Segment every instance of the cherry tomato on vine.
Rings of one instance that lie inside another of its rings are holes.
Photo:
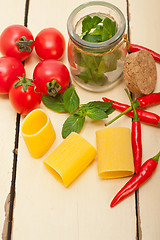
[[[65,49],[65,40],[61,32],[54,28],[45,28],[38,33],[35,39],[35,49],[38,56],[42,59],[54,59],[59,60],[63,56]]]
[[[33,77],[35,84],[37,84],[40,88],[42,95],[49,95],[56,96],[57,93],[62,93],[68,88],[70,81],[70,75],[68,70],[66,66],[61,62],[57,60],[51,59],[47,59],[38,63],[35,68],[33,73]]]
[[[32,34],[29,29],[22,25],[17,25],[19,24],[15,25],[12,25],[7,27],[2,33],[0,39],[0,49],[1,53],[5,56],[10,56],[18,58],[21,61],[25,60],[28,56],[29,57],[33,49],[34,43],[34,39]]]
[[[41,95],[40,91],[38,87],[34,82],[33,80],[27,79],[23,74],[23,77],[18,77],[15,81],[13,85],[11,87],[9,93],[9,98],[11,102],[11,103],[15,109],[19,114],[26,115],[31,111],[39,106],[41,102]]]
[[[11,86],[15,80],[17,76],[23,76],[24,73],[25,75],[25,70],[23,64],[17,58],[11,57],[0,57],[0,94],[8,94]]]

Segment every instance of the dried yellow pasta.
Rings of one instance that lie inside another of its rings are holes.
[[[97,150],[98,172],[99,176],[104,179],[117,178],[133,175],[134,171],[134,164],[132,148],[131,139],[131,132],[129,128],[119,127],[108,127],[110,128],[106,128],[96,131]]]
[[[94,159],[96,155],[96,151],[94,147],[86,140],[81,136],[78,134],[74,132],[72,132],[51,154],[44,160],[44,164],[49,171],[55,176],[57,180],[64,184],[66,187],[70,185],[87,167]]]
[[[41,157],[47,152],[55,140],[56,138],[56,134],[50,119],[45,112],[41,109],[35,109],[28,114],[24,120],[23,124],[22,125],[22,135],[26,144],[27,147],[32,157],[36,158],[40,158]]]

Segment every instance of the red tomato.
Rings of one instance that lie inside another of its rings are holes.
[[[15,80],[17,76],[23,76],[24,73],[25,75],[25,70],[23,64],[17,58],[9,57],[1,57],[0,60],[0,94],[8,94],[11,86]]]
[[[21,61],[25,60],[28,56],[29,57],[33,49],[34,43],[34,39],[29,29],[22,25],[10,25],[12,26],[8,26],[2,33],[0,39],[0,50],[2,54],[6,56],[10,56],[18,58]]]
[[[23,77],[18,77],[15,81],[13,85],[11,87],[9,93],[9,98],[13,106],[18,113],[23,115],[27,115],[29,112],[38,107],[41,102],[41,94],[39,89],[34,82],[29,79],[26,79],[24,75]]]
[[[65,40],[62,34],[57,29],[53,28],[47,28],[42,30],[41,30],[38,34],[35,39],[35,49],[38,56],[42,59],[54,59],[59,60],[63,56],[65,49]]]
[[[66,66],[61,62],[57,60],[51,59],[46,59],[48,60],[44,60],[37,64],[37,65],[34,70],[33,75],[34,82],[39,86],[41,91],[42,95],[47,95],[47,94],[55,96],[58,93],[63,93],[67,88],[69,84],[70,80],[70,75],[68,70]],[[60,86],[60,90],[59,88]]]

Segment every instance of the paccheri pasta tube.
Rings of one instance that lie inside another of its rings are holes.
[[[23,124],[22,125],[22,135],[26,144],[27,147],[32,157],[37,158],[39,158],[43,156],[49,149],[55,140],[56,138],[56,134],[50,119],[42,109],[35,109],[28,114],[24,120]]]
[[[96,155],[96,151],[94,147],[86,140],[81,136],[78,134],[74,132],[72,132],[44,161],[44,164],[49,171],[55,176],[55,178],[67,187],[81,174],[94,159]]]
[[[96,131],[97,150],[98,172],[99,176],[104,179],[126,177],[134,174],[134,164],[132,148],[131,139],[131,132],[129,128],[119,127],[108,127],[110,128],[106,128]]]

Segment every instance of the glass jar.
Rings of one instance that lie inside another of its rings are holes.
[[[122,79],[123,71],[123,63],[127,53],[126,44],[127,41],[125,32],[126,24],[124,16],[122,12],[115,6],[111,4],[106,2],[97,1],[93,1],[81,5],[74,10],[70,15],[68,19],[67,26],[69,36],[68,49],[68,58],[70,66],[71,73],[76,83],[80,86],[87,90],[95,92],[101,92],[107,90],[112,87],[116,84]],[[90,17],[97,16],[103,19],[106,17],[116,22],[116,27],[117,31],[113,37],[106,41],[96,43],[94,42],[89,42],[85,40],[80,37],[82,32],[82,22],[84,18],[89,15]]]

